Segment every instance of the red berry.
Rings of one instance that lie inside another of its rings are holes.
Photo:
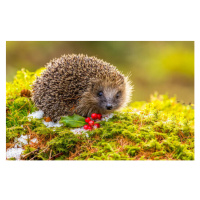
[[[97,114],[96,113],[92,113],[91,116],[91,118],[95,120],[96,118],[97,120]]]
[[[91,120],[91,122],[90,120],[88,124],[91,126],[95,125],[94,124],[94,121]]]
[[[94,124],[94,128],[100,128],[100,124],[99,123],[95,123],[97,124]]]
[[[90,119],[91,121],[90,117],[87,117],[85,120],[86,123],[89,123]]]
[[[84,128],[86,130],[88,130],[89,126],[90,125],[84,125],[83,129]]]
[[[97,119],[101,120],[102,119],[102,115],[101,114],[97,114]]]
[[[92,127],[90,126],[88,126],[88,130],[92,130]]]

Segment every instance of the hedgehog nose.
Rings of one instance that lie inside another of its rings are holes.
[[[112,105],[111,104],[107,104],[106,106],[107,110],[111,110],[112,109]]]

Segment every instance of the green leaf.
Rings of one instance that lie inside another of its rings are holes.
[[[84,126],[86,124],[85,119],[84,117],[83,117],[75,114],[71,116],[67,116],[61,117],[60,123],[63,123],[65,126],[72,127],[72,128]]]

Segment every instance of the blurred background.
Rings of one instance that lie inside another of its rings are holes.
[[[34,71],[39,68],[44,66],[48,62],[55,57],[59,57],[64,54],[79,53],[86,54],[89,56],[95,56],[115,66],[126,75],[130,74],[130,78],[134,86],[134,91],[132,101],[147,101],[150,99],[150,95],[157,91],[160,94],[167,94],[171,97],[175,95],[180,102],[190,103],[194,103],[194,42],[188,41],[166,41],[162,42],[158,41],[142,41],[144,42],[137,41],[133,42],[125,41],[97,41],[99,42],[91,41],[73,41],[65,42],[59,41],[52,42],[18,41],[16,42],[10,41],[6,43],[6,74],[7,82],[11,82],[19,69],[25,68],[30,71]]]

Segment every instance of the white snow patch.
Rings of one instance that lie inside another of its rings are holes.
[[[87,132],[89,130],[85,130],[82,126],[81,128],[77,128],[69,130],[71,131],[75,134],[81,134]],[[86,136],[89,137],[87,133],[86,134]]]
[[[41,110],[34,112],[28,115],[29,119],[31,117],[39,119],[43,118],[44,112]]]
[[[28,135],[22,135],[18,138],[15,138],[15,144],[14,148],[11,148],[7,150],[6,155],[7,158],[16,158],[16,160],[20,160],[20,157],[21,153],[25,150],[21,147],[23,146],[27,144],[28,144]],[[37,138],[32,138],[34,139],[30,140],[30,142],[35,143],[39,142],[38,141]]]
[[[115,115],[112,113],[110,114],[106,114],[102,115],[102,119],[100,120],[104,121],[107,121]]]
[[[16,148],[17,146],[22,147],[24,145],[28,144],[28,140],[27,142],[28,138],[28,135],[21,135],[20,138],[17,139],[17,143],[15,145]]]
[[[42,119],[44,114],[45,113],[41,110],[34,112],[28,115],[29,119],[31,117],[39,119]],[[61,124],[58,122],[55,123],[51,121],[52,122],[47,122],[43,121],[43,123],[46,127],[50,128],[48,127],[60,127],[64,124]]]
[[[38,143],[38,142],[37,138],[34,138],[30,141],[33,143]]]
[[[7,150],[6,155],[7,158],[12,158],[13,157],[17,159],[15,160],[19,160],[20,158],[20,156],[22,152],[24,149],[20,148],[11,148]]]
[[[43,123],[46,127],[50,128],[48,127],[60,127],[64,125],[58,122],[55,123],[51,121],[52,122],[47,122],[43,121]]]

